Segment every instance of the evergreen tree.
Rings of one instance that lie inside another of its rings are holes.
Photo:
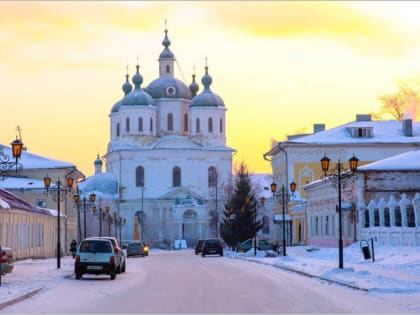
[[[259,220],[256,220],[256,208],[257,204],[254,191],[246,165],[242,161],[235,172],[235,180],[233,193],[230,197],[225,205],[225,209],[223,212],[223,218],[220,224],[220,234],[226,244],[232,248],[236,248],[237,244],[246,240],[254,237],[258,231],[262,228],[263,223]]]

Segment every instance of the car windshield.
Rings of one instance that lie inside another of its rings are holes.
[[[88,241],[83,241],[80,247],[80,252],[85,252],[104,253],[111,253],[112,251],[111,245],[109,242],[96,240],[90,240]]]
[[[207,245],[208,244],[218,244],[220,241],[216,239],[210,239],[205,241]]]
[[[129,246],[131,248],[137,248],[141,246],[141,244],[139,243],[130,243]]]

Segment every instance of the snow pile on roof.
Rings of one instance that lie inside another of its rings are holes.
[[[118,182],[116,177],[111,173],[98,173],[93,175],[89,177],[78,185],[80,193],[95,193],[96,198],[113,199],[118,199]]]
[[[385,170],[396,171],[413,171],[420,170],[420,149],[415,150],[407,152],[387,158],[374,162],[361,166],[356,169],[359,171],[381,171]]]

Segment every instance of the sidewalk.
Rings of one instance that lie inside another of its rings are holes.
[[[66,256],[61,258],[60,269],[57,269],[57,258],[43,259],[28,259],[14,262],[14,268],[13,272],[1,277],[2,283],[0,287],[0,310],[7,306],[29,297],[45,289],[54,287],[61,281],[73,274],[74,262],[72,256]]]

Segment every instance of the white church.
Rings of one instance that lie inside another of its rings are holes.
[[[174,68],[176,59],[169,47],[171,43],[166,30],[162,43],[163,49],[158,58],[159,76],[144,87],[138,63],[130,85],[128,73],[122,88],[125,95],[112,106],[110,113],[110,139],[106,153],[101,160],[99,157],[95,160],[95,174],[78,185],[82,193],[96,192],[96,208],[103,212],[106,207],[116,213],[119,232],[121,240],[140,239],[148,242],[153,246],[168,247],[176,240],[185,239],[190,246],[198,237],[213,237],[218,235],[218,225],[223,208],[227,190],[232,180],[232,156],[236,150],[226,146],[226,108],[222,99],[211,90],[212,78],[209,73],[207,63],[201,80],[202,92],[193,75],[189,86],[175,77]],[[89,216],[89,225],[97,226],[99,216]],[[103,221],[102,236],[107,234],[107,223]],[[103,159],[106,163],[106,172],[102,171]]]

